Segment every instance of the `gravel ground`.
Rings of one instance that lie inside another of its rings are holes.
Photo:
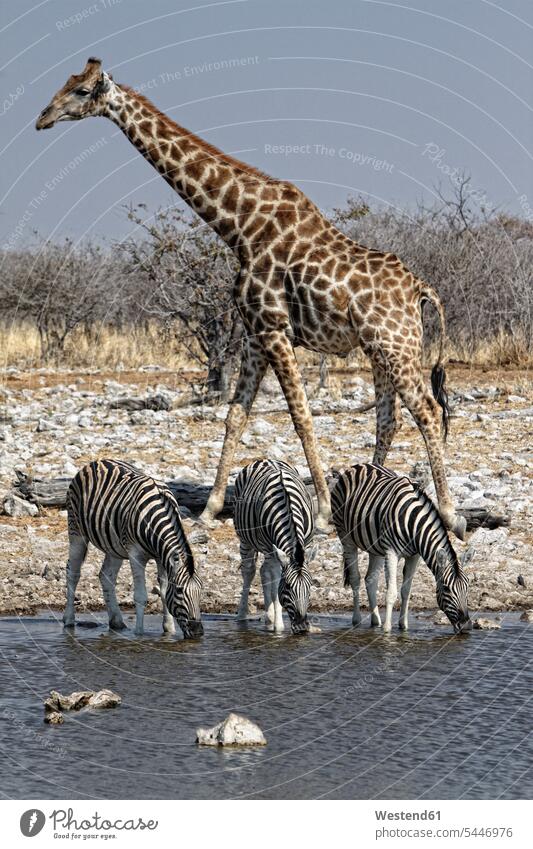
[[[88,373],[39,370],[28,373],[9,368],[0,385],[0,507],[9,495],[16,468],[44,478],[73,475],[84,462],[97,457],[125,458],[158,477],[212,483],[221,449],[227,408],[187,405],[190,387],[183,379],[152,365],[134,372]],[[477,553],[469,568],[471,610],[502,611],[533,608],[532,521],[529,509],[532,494],[531,449],[533,390],[530,375],[523,371],[485,371],[451,366],[448,372],[454,415],[446,453],[451,490],[459,506],[479,506],[510,513],[512,527],[475,531],[468,540]],[[0,613],[31,613],[43,607],[63,608],[67,546],[65,510],[43,509],[36,515],[16,518],[0,514]],[[311,369],[306,373],[324,468],[338,468],[371,459],[374,442],[374,411],[358,415],[354,411],[373,396],[370,372],[348,368],[333,372],[330,389],[316,393],[317,374]],[[256,457],[290,458],[305,475],[309,472],[276,382],[268,376],[236,456],[234,472]],[[210,532],[208,545],[195,548],[204,581],[203,609],[207,612],[235,611],[240,591],[238,546],[231,521],[225,521]],[[340,545],[333,535],[321,541],[313,579],[312,610],[323,612],[350,608],[350,592],[342,587]],[[423,441],[405,410],[404,423],[387,461],[390,468],[430,481]],[[102,555],[92,549],[84,567],[78,591],[79,612],[103,607],[98,575]],[[434,581],[429,570],[422,565],[414,581],[411,607],[418,610],[436,608]],[[160,412],[113,409],[117,400],[126,396],[142,397],[159,392],[167,398],[172,409]],[[132,606],[132,580],[126,564],[119,575],[119,599],[124,606]],[[262,607],[258,577],[251,595],[252,606]],[[155,567],[149,565],[148,588],[155,585]],[[158,597],[152,593],[148,611],[158,610]]]

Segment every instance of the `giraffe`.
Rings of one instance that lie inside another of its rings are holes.
[[[240,267],[232,292],[246,332],[240,370],[226,422],[226,432],[215,481],[201,520],[209,525],[221,509],[234,454],[266,370],[271,365],[279,381],[314,482],[318,503],[317,528],[329,531],[331,516],[330,495],[320,460],[309,407],[295,355],[297,345],[326,354],[346,356],[359,345],[370,360],[374,379],[377,417],[374,462],[383,464],[400,422],[401,401],[408,408],[424,438],[434,480],[440,512],[446,526],[463,540],[467,523],[454,509],[444,470],[441,421],[448,423],[443,363],[444,311],[436,293],[409,271],[395,255],[365,248],[341,233],[298,188],[288,181],[275,179],[225,153],[174,122],[134,89],[116,83],[97,58],[89,58],[81,74],[71,76],[37,118],[36,129],[47,129],[62,121],[101,115],[110,119],[181,197],[232,248]],[[422,303],[429,302],[437,309],[441,325],[440,353],[432,374],[432,393],[426,385],[422,373]]]

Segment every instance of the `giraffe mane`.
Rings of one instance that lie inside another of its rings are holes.
[[[134,88],[120,83],[119,88],[136,100],[143,106],[149,109],[165,126],[169,134],[178,134],[183,137],[190,139],[204,149],[208,155],[243,172],[257,177],[264,181],[277,184],[281,181],[274,178],[257,168],[225,153],[214,145],[178,124],[166,114],[159,109],[150,99],[141,94]]]

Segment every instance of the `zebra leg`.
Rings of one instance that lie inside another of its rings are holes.
[[[105,601],[108,614],[109,628],[113,630],[121,630],[126,628],[118,603],[116,595],[116,584],[119,570],[122,564],[122,559],[106,554],[99,574],[99,578]]]
[[[377,602],[377,594],[380,574],[384,563],[384,557],[377,555],[369,555],[369,564],[365,579],[365,583],[371,615],[371,627],[377,627],[381,626],[381,619]]]
[[[129,560],[132,572],[134,587],[134,598],[136,613],[136,617],[135,634],[140,635],[144,634],[144,613],[147,602],[147,596],[145,574],[145,570],[147,559],[145,552],[139,549],[133,549],[129,554]]]
[[[276,632],[280,632],[284,630],[282,608],[278,594],[278,589],[281,576],[281,567],[277,558],[273,555],[266,555],[261,568],[261,576],[263,588],[265,612],[265,621],[268,627],[272,627]]]
[[[75,593],[79,580],[82,566],[87,554],[88,543],[83,537],[72,534],[69,537],[69,555],[66,569],[67,589],[67,597],[66,606],[63,617],[63,623],[65,627],[73,627],[75,624]]]
[[[175,624],[174,619],[167,607],[166,601],[166,597],[168,586],[168,576],[166,571],[158,560],[157,566],[159,586],[163,612],[162,625],[164,633],[175,634]]]
[[[257,552],[252,547],[242,541],[240,545],[241,566],[241,570],[243,581],[243,587],[240,601],[237,613],[237,621],[244,621],[248,618],[249,609],[248,600],[250,587],[255,576],[257,557]]]
[[[354,608],[353,606],[352,624],[355,626],[360,625],[361,619],[359,595],[360,581],[360,575],[358,563],[358,549],[347,538],[343,542],[344,568],[344,585],[352,588]]]
[[[399,620],[399,626],[400,630],[408,630],[408,610],[412,584],[413,578],[420,560],[418,555],[406,558],[403,570],[403,578],[401,590],[401,606]]]
[[[384,626],[384,631],[390,632],[392,625],[392,609],[397,597],[397,571],[398,557],[394,551],[388,551],[385,556],[386,597],[386,612]]]
[[[226,421],[226,433],[214,485],[205,508],[198,520],[206,525],[211,526],[216,515],[223,507],[227,481],[237,445],[243,432],[260,385],[268,366],[268,361],[265,355],[263,348],[257,339],[253,337],[246,337],[243,346],[243,354],[240,371],[235,390]]]
[[[395,389],[384,368],[376,362],[372,362],[374,380],[376,404],[376,444],[372,462],[383,465],[395,435],[401,427],[401,403]]]

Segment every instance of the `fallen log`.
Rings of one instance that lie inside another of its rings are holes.
[[[161,411],[169,411],[172,406],[169,400],[160,394],[155,394],[144,398],[122,397],[115,399],[110,403],[110,409],[125,409],[131,412],[144,410]]]
[[[39,506],[63,508],[66,506],[66,497],[71,478],[40,479],[16,470],[17,479],[14,483],[15,495]],[[166,484],[181,505],[189,510],[193,516],[198,516],[205,508],[212,486],[186,481],[167,481]],[[459,508],[457,512],[466,518],[468,531],[483,527],[491,529],[510,525],[510,516],[487,508]],[[226,492],[224,506],[218,517],[222,518],[232,518],[234,509],[234,485],[229,483]],[[304,481],[314,499],[314,489],[311,478],[307,477]],[[333,473],[327,479],[331,488],[337,476]]]

